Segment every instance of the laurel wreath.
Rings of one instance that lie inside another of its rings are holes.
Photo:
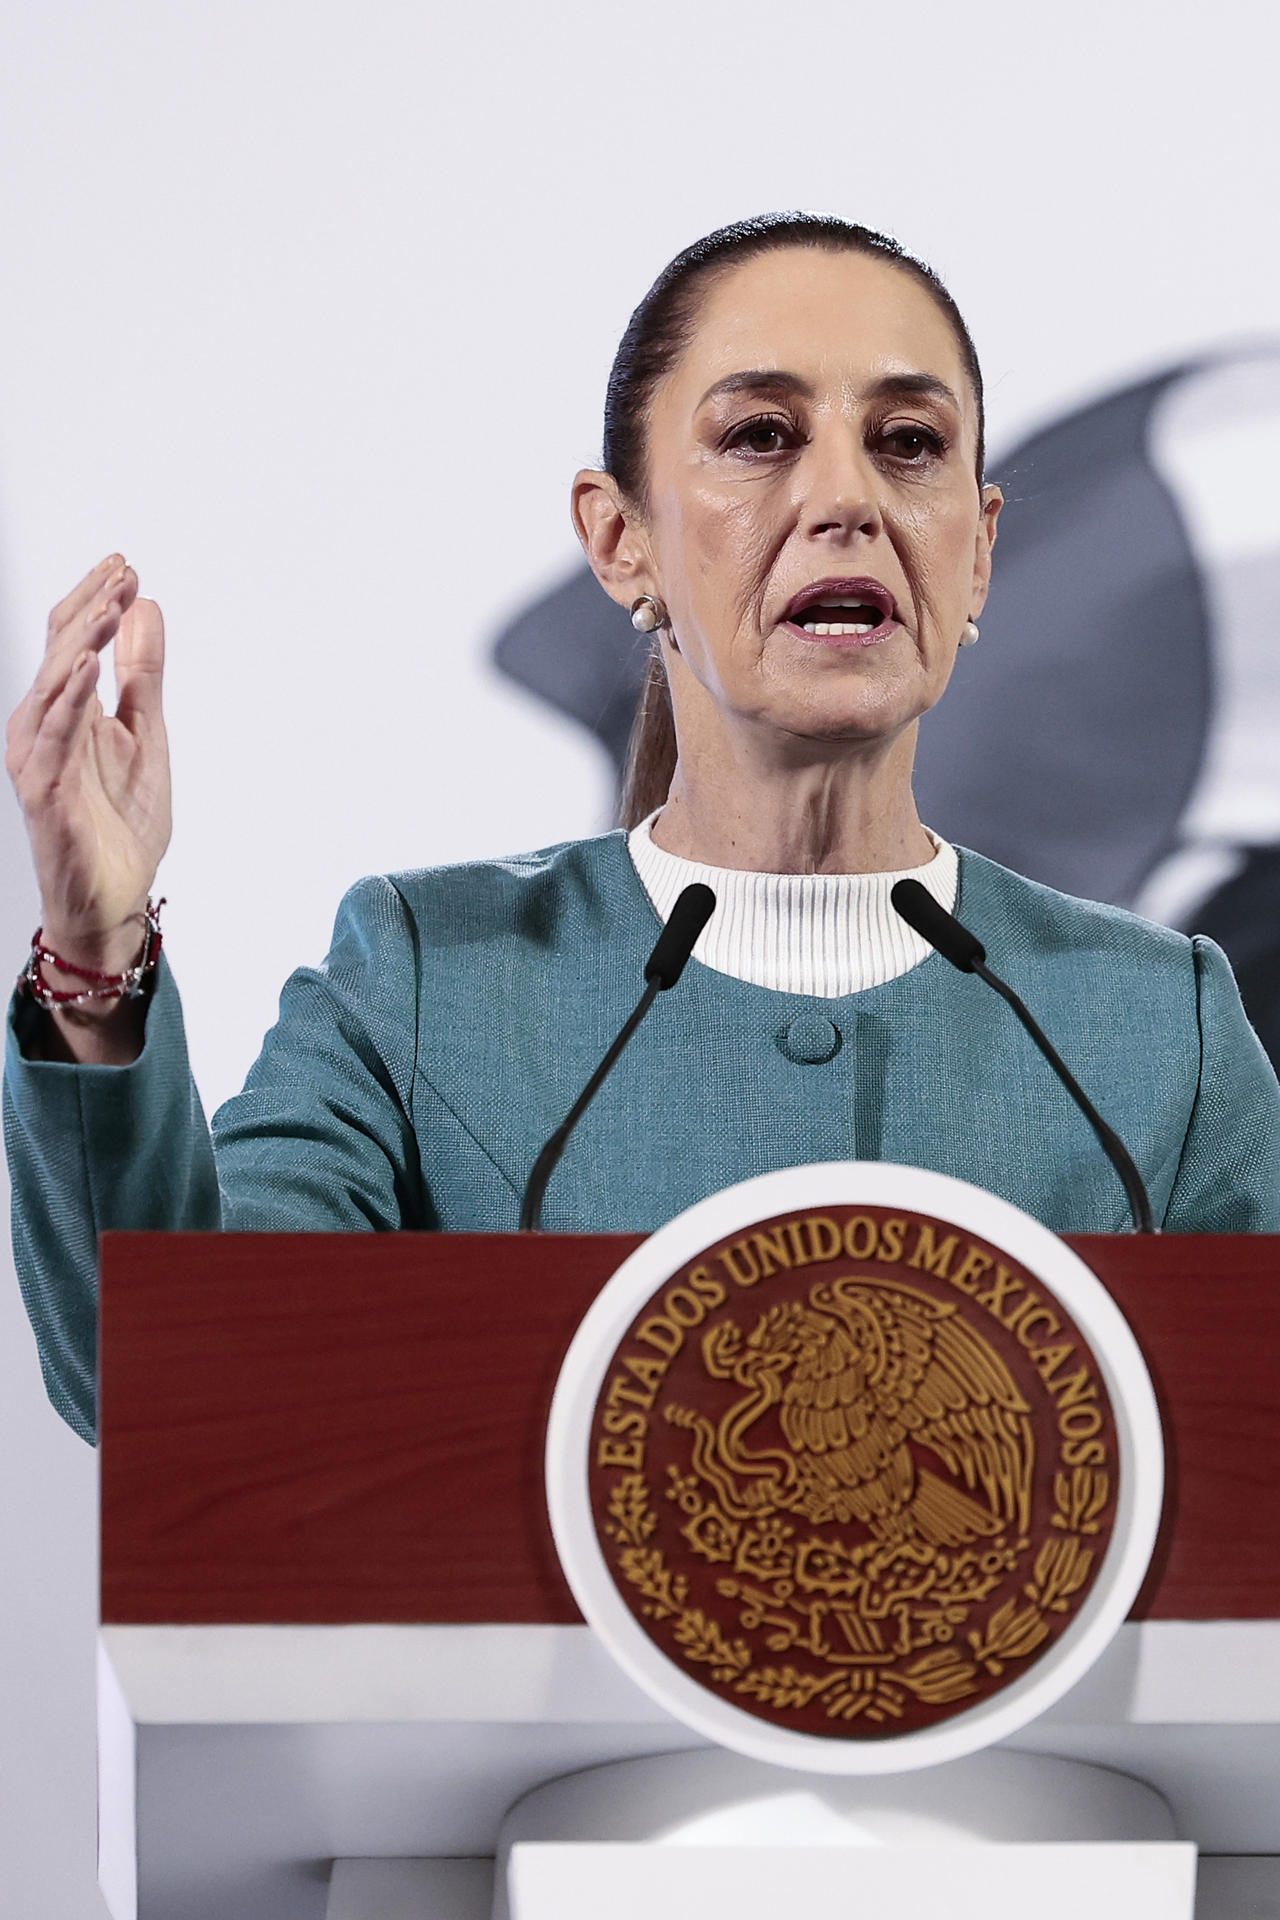
[[[741,1696],[778,1711],[805,1709],[818,1699],[829,1719],[886,1724],[901,1717],[912,1702],[933,1707],[951,1706],[978,1692],[982,1673],[998,1678],[1011,1662],[1027,1660],[1050,1636],[1053,1615],[1063,1615],[1088,1578],[1096,1554],[1084,1541],[1098,1532],[1110,1494],[1110,1478],[1105,1471],[1081,1467],[1055,1475],[1052,1525],[1057,1533],[1043,1542],[1023,1589],[994,1611],[983,1630],[966,1634],[967,1651],[953,1644],[936,1647],[910,1662],[878,1667],[806,1669],[790,1664],[756,1666],[748,1641],[731,1637],[703,1609],[689,1604],[688,1580],[670,1567],[662,1550],[650,1542],[659,1524],[642,1474],[623,1475],[610,1492],[606,1533],[619,1545],[618,1568],[642,1601],[642,1612],[656,1622],[672,1620],[672,1634],[686,1661],[708,1667],[712,1680]],[[745,1600],[739,1620],[753,1623],[752,1593],[733,1580],[719,1580],[716,1588],[725,1598]],[[691,1538],[692,1548],[706,1559],[722,1558]],[[672,1468],[677,1490],[668,1497],[677,1498],[682,1482]]]

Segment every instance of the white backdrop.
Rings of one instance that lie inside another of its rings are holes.
[[[631,306],[677,247],[730,217],[784,206],[827,207],[893,232],[939,267],[971,322],[987,372],[995,448],[1055,409],[1208,342],[1280,332],[1274,16],[1263,0],[1187,3],[901,0],[892,8],[828,0],[664,0],[429,8],[377,0],[232,0],[197,8],[156,0],[47,0],[8,11],[0,44],[0,676],[7,706],[36,665],[47,607],[103,553],[121,547],[166,610],[177,828],[163,875],[170,949],[186,999],[196,1072],[210,1104],[239,1084],[289,966],[322,953],[337,897],[361,872],[517,849],[605,825],[610,774],[595,744],[498,681],[486,645],[503,616],[572,559],[567,481],[596,451],[606,366]],[[9,1281],[1,1299],[0,1910],[32,1920],[96,1917],[91,1790],[92,1457],[41,1403],[32,1347]],[[10,812],[4,830],[4,948],[16,970],[34,917],[30,883]]]

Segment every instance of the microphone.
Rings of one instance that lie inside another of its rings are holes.
[[[1156,1232],[1147,1190],[1136,1165],[1121,1139],[1100,1115],[1017,993],[987,966],[985,949],[975,935],[942,907],[918,880],[902,879],[893,886],[889,899],[901,918],[959,971],[977,974],[1006,1001],[1084,1115],[1124,1186],[1136,1230],[1147,1234]]]
[[[710,888],[698,882],[683,888],[644,968],[645,987],[641,998],[563,1122],[546,1142],[533,1166],[523,1196],[519,1224],[521,1230],[540,1230],[543,1198],[547,1184],[577,1124],[642,1021],[659,992],[669,990],[677,984],[697,940],[715,908],[717,899]]]

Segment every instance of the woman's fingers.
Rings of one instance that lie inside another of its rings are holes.
[[[114,637],[123,613],[127,590],[131,586],[136,593],[136,584],[125,577],[111,590],[90,598],[90,602],[68,622],[56,639],[52,637],[31,689],[31,695],[43,709],[58,695],[73,663],[86,648],[100,652]]]
[[[94,582],[94,589],[84,596],[71,614],[55,629],[51,618],[45,656],[35,682],[36,687],[46,691],[51,682],[60,685],[71,662],[87,646],[102,647],[112,637],[123,613],[137,595],[138,576],[126,563],[120,562],[104,579]]]
[[[100,664],[96,654],[86,653],[78,657],[66,679],[62,690],[46,711],[22,767],[13,775],[23,809],[39,804],[63,776],[77,737],[96,705],[96,693]]]
[[[81,649],[61,662],[56,679],[44,671],[10,717],[6,733],[6,769],[12,781],[18,782],[47,715],[66,691],[70,674],[82,660],[85,650]],[[91,680],[96,686],[96,668]],[[89,657],[96,657],[90,648]]]
[[[18,783],[48,715],[67,689],[69,678],[86,653],[100,653],[117,636],[137,598],[138,576],[117,554],[100,563],[51,613],[46,654],[31,689],[10,718],[6,735],[6,767],[12,781]],[[132,648],[125,642],[125,677],[133,680],[128,702],[133,724],[159,709],[157,658],[163,660],[163,628],[155,635],[160,610],[154,608],[154,620],[144,619],[141,634]],[[138,659],[131,671],[130,652]],[[96,668],[89,686],[97,685]]]
[[[7,736],[9,773],[14,776],[14,765],[30,747],[51,704],[59,697],[74,663],[86,649],[102,651],[116,635],[124,613],[136,597],[138,581],[133,570],[121,564],[104,582],[95,582],[96,590],[88,594],[55,637],[51,628],[48,650],[30,691],[11,719]]]
[[[137,597],[122,617],[115,645],[115,669],[118,694],[117,716],[133,733],[161,719],[165,640],[163,618],[157,602]]]
[[[52,647],[72,619],[86,608],[95,595],[100,596],[108,580],[126,568],[126,564],[122,555],[117,553],[109,556],[92,569],[71,592],[53,608],[49,616],[47,646]]]

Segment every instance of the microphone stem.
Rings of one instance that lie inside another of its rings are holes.
[[[640,1000],[564,1120],[548,1140],[536,1160],[524,1192],[519,1222],[520,1230],[540,1230],[542,1203],[546,1187],[574,1128],[650,1008],[664,982],[655,976],[646,985]]]
[[[1122,1140],[1101,1116],[1017,993],[982,961],[974,961],[971,969],[1006,1001],[1033,1040],[1049,1060],[1092,1127],[1103,1150],[1111,1162],[1125,1189],[1136,1231],[1153,1234],[1156,1230],[1144,1183]]]

